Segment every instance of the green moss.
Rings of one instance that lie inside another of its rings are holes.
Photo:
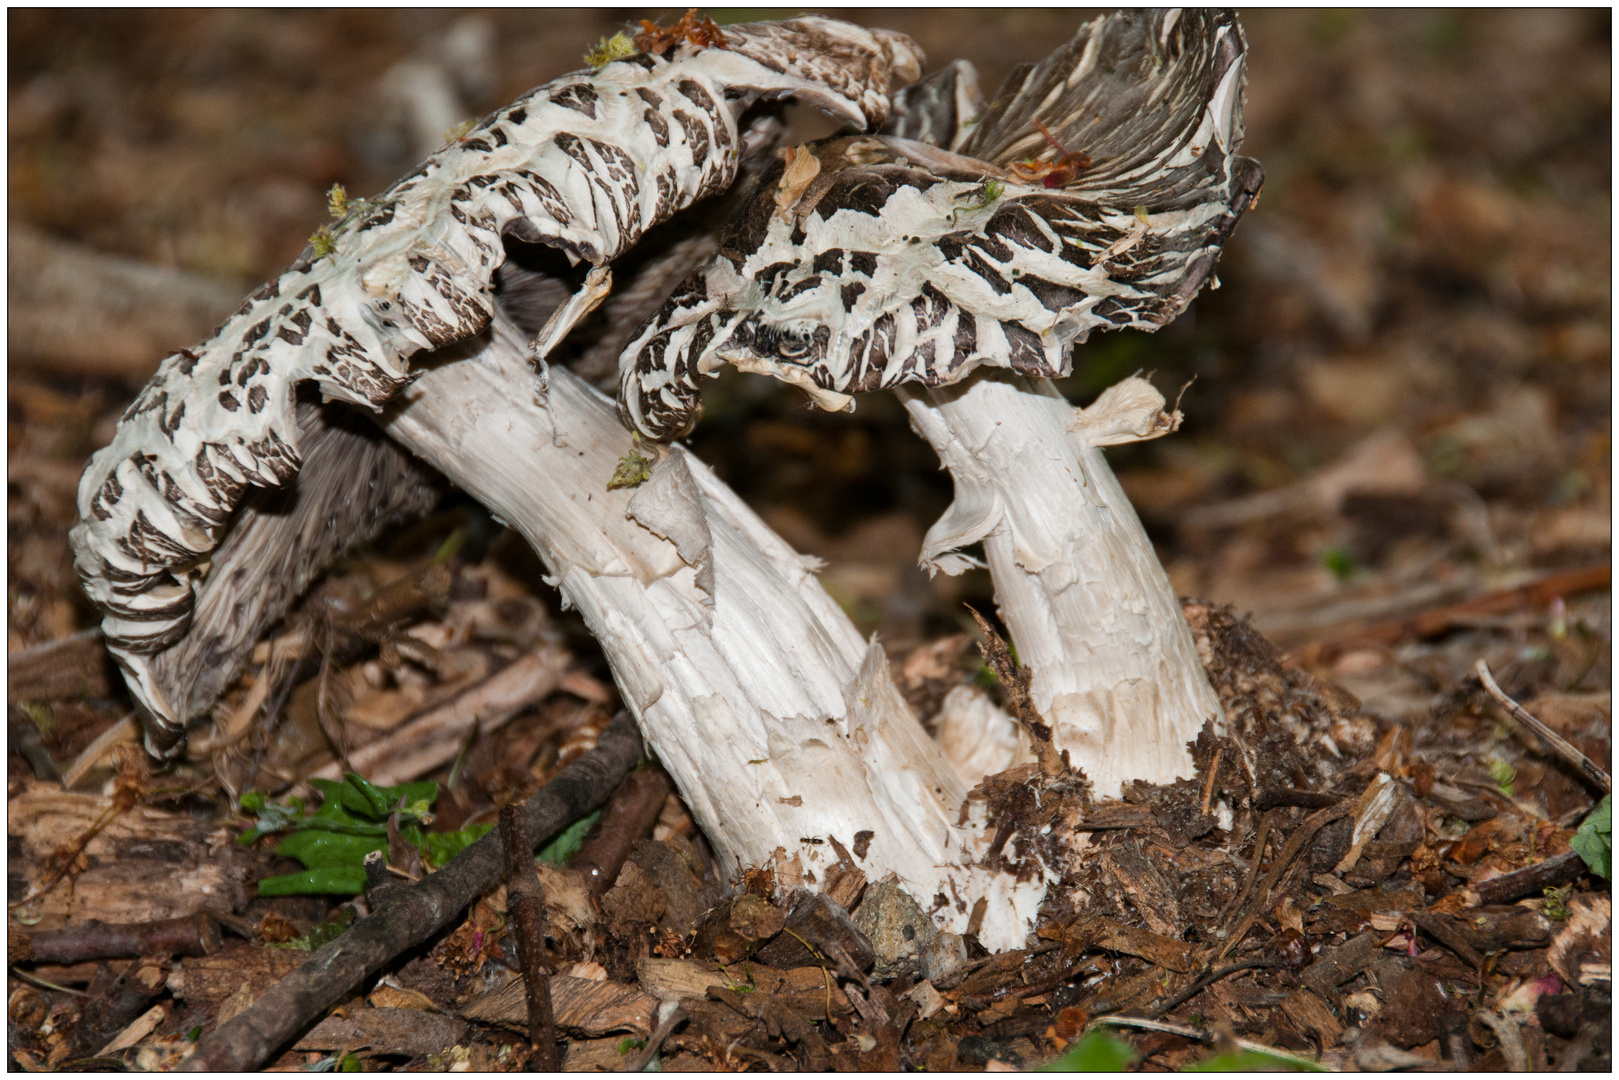
[[[598,70],[612,62],[628,58],[638,52],[633,41],[624,31],[619,31],[610,38],[602,38],[599,44],[585,53],[584,60],[593,70]]]

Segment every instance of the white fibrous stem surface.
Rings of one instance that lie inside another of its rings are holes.
[[[992,951],[1022,946],[1047,886],[1046,874],[1025,881],[975,865],[985,841],[980,803],[971,804],[966,827],[956,826],[966,787],[896,691],[880,647],[864,639],[812,574],[812,564],[778,537],[696,458],[679,448],[637,444],[617,421],[612,403],[566,371],[556,370],[544,392],[517,336],[498,318],[490,338],[473,354],[429,368],[401,397],[387,420],[388,432],[529,539],[563,594],[602,644],[624,698],[649,744],[672,777],[730,877],[758,865],[774,867],[778,888],[819,887],[842,846],[872,881],[891,875],[947,930],[962,933],[979,898],[988,898],[979,940]],[[634,490],[605,490],[620,458],[633,452],[656,456],[649,481]]]
[[[955,501],[925,539],[922,562],[929,569],[956,575],[976,562],[959,550],[981,540],[998,604],[1022,665],[1031,670],[1032,701],[1075,768],[1084,769],[1097,797],[1118,797],[1124,782],[1170,783],[1195,772],[1189,748],[1207,719],[1222,723],[1221,707],[1200,664],[1189,629],[1152,544],[1097,446],[1154,437],[1173,429],[1161,395],[1143,380],[1134,377],[1109,390],[1089,409],[1075,410],[1048,381],[979,379],[956,387],[900,391],[915,428],[932,445],[955,482]]]

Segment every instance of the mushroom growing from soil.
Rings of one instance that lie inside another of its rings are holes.
[[[462,488],[531,541],[561,593],[600,641],[623,697],[730,874],[769,865],[780,889],[894,875],[943,930],[976,933],[990,950],[1021,946],[1055,867],[991,838],[958,776],[895,690],[879,647],[863,639],[797,554],[683,448],[654,446],[650,479],[637,489],[605,491],[617,461],[636,447],[606,400],[569,372],[533,368],[604,297],[649,227],[705,194],[730,186],[746,149],[770,142],[780,125],[748,108],[760,99],[795,94],[865,128],[887,117],[891,89],[916,77],[921,57],[907,39],[817,18],[726,28],[724,45],[682,40],[555,81],[500,111],[385,194],[348,216],[201,348],[169,358],[85,474],[74,547],[87,592],[107,613],[108,640],[142,709],[150,748],[171,755],[216,692],[181,655],[234,657],[290,603],[292,587],[269,596],[231,636],[200,614],[238,604],[254,545],[220,543],[248,487],[287,483],[302,465],[312,479],[319,442],[303,426],[331,423],[294,396],[307,379],[329,397],[378,408],[387,437],[375,468],[400,469],[395,443]],[[585,278],[539,269],[538,349],[508,320],[488,286],[507,250],[550,248],[593,267]],[[361,523],[409,513],[431,473],[418,469],[404,488],[360,491]],[[295,504],[296,520],[317,523],[320,497]],[[331,551],[290,563],[308,576]]]
[[[679,437],[698,419],[700,378],[728,363],[800,386],[824,409],[851,407],[854,395],[892,386],[956,483],[955,502],[926,537],[921,561],[930,572],[959,573],[977,561],[960,550],[982,540],[1002,613],[1031,681],[1033,705],[1071,760],[1107,796],[1132,779],[1164,784],[1191,773],[1190,742],[1221,714],[1172,591],[1144,530],[1097,448],[1168,434],[1180,421],[1146,380],[1131,378],[1111,388],[1087,409],[1072,410],[1048,380],[1070,372],[1072,348],[1100,328],[1156,329],[1178,316],[1210,278],[1221,246],[1261,186],[1258,164],[1240,156],[1244,42],[1230,12],[1127,12],[1094,20],[1040,65],[1019,67],[985,109],[970,66],[959,63],[900,93],[887,135],[842,138],[791,150],[722,239],[719,254],[689,279],[633,339],[621,362],[621,416],[651,438]]]
[[[757,97],[794,93],[864,127],[882,122],[892,86],[916,78],[921,58],[907,38],[819,19],[726,28],[724,48],[673,44],[666,55],[639,54],[545,86],[499,112],[332,233],[332,252],[311,251],[202,348],[170,358],[85,474],[74,546],[88,593],[106,609],[108,640],[143,711],[149,748],[178,754],[187,722],[206,711],[221,679],[180,658],[218,656],[224,669],[287,607],[293,589],[275,589],[227,630],[203,613],[240,609],[241,592],[267,584],[255,560],[292,557],[303,576],[335,550],[304,560],[221,536],[246,485],[320,476],[325,415],[291,403],[299,381],[312,378],[328,395],[383,400],[384,457],[406,448],[526,536],[602,645],[625,700],[730,874],[768,865],[782,890],[893,874],[955,931],[994,899],[979,938],[992,949],[1020,945],[1044,893],[1045,877],[981,867],[982,822],[958,823],[966,791],[893,686],[881,650],[861,637],[803,560],[684,450],[657,451],[650,480],[636,490],[605,490],[617,462],[635,446],[607,400],[566,370],[536,371],[532,359],[567,334],[633,259],[610,260],[664,214],[731,180],[747,153],[782,130],[772,115],[745,111]],[[549,246],[598,265],[581,284],[554,258],[508,276],[517,312],[540,330],[536,351],[486,288],[503,254]],[[675,242],[644,260],[620,296],[630,310],[671,266],[691,264],[691,248]],[[322,526],[323,484],[294,500],[281,542]],[[397,496],[364,484],[353,494],[368,522]],[[427,332],[469,338],[403,364]],[[603,102],[623,91],[639,102],[633,116],[609,116]],[[538,210],[523,201],[552,190],[564,196]],[[616,145],[635,168],[613,175]],[[209,480],[206,506],[186,485]],[[457,250],[476,256],[442,273]],[[432,484],[424,470],[400,491]]]

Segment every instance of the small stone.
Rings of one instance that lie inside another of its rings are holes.
[[[912,898],[892,882],[884,881],[869,885],[854,917],[856,926],[870,939],[876,955],[875,976],[880,979],[892,977],[900,968],[918,960],[923,949],[934,942],[940,933],[930,918]]]
[[[949,985],[969,962],[965,940],[958,934],[942,931],[920,950],[920,973],[923,978],[942,985]]]

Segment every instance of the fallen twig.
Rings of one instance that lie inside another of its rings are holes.
[[[1577,852],[1571,851],[1545,859],[1536,864],[1471,885],[1469,889],[1478,896],[1480,905],[1509,903],[1526,896],[1539,895],[1545,888],[1559,886],[1573,880],[1586,871],[1586,864]]]
[[[659,768],[644,768],[633,772],[618,786],[598,827],[570,862],[570,868],[577,870],[584,876],[591,895],[598,898],[614,884],[632,846],[652,828],[671,791],[668,775]]]
[[[507,884],[507,906],[514,919],[520,965],[525,983],[529,1039],[538,1071],[555,1072],[559,1066],[549,973],[546,964],[545,936],[546,920],[544,895],[534,864],[534,844],[526,829],[521,805],[508,803],[500,812],[500,827],[503,839]]]
[[[64,772],[62,782],[64,789],[70,791],[117,746],[135,741],[139,736],[139,727],[132,711],[122,717],[94,740],[73,762]]]
[[[1283,966],[1283,962],[1275,959],[1255,959],[1231,965],[1208,973],[1198,979],[1190,986],[1168,1002],[1151,1011],[1148,1018],[1154,1019],[1172,1011],[1212,985],[1233,974],[1250,969],[1262,969]]]
[[[219,927],[208,913],[198,912],[190,916],[144,923],[110,924],[92,921],[57,930],[32,933],[14,931],[7,943],[9,963],[38,962],[70,965],[85,961],[152,956],[205,956],[218,951],[221,946]]]
[[[679,1024],[687,1020],[688,1014],[675,1003],[667,1003],[659,1009],[662,1014],[666,1009],[668,1014],[663,1016],[655,1030],[648,1039],[646,1044],[631,1062],[625,1066],[625,1071],[635,1073],[643,1071],[656,1055],[661,1045]]]
[[[1221,913],[1219,922],[1224,923],[1229,914],[1242,909],[1259,877],[1266,844],[1273,827],[1273,815],[1266,814],[1262,816],[1256,830],[1255,840],[1250,857],[1250,864],[1244,887],[1234,900]]]
[[[1223,959],[1243,938],[1267,903],[1268,895],[1292,860],[1321,827],[1330,822],[1353,813],[1360,795],[1345,799],[1334,806],[1319,811],[1307,818],[1289,839],[1260,886],[1256,889],[1247,913],[1237,928],[1228,938],[1215,960]]]
[[[371,915],[355,924],[346,934],[317,951],[301,968],[274,986],[249,1009],[228,1021],[203,1040],[183,1068],[192,1071],[243,1071],[259,1067],[295,1035],[363,981],[400,955],[451,923],[478,896],[498,882],[503,871],[501,830],[496,829],[470,846],[438,872],[379,901]],[[531,838],[541,842],[604,801],[641,754],[641,740],[628,713],[621,713],[602,734],[595,748],[567,767],[522,807]]]
[[[1475,665],[1475,670],[1486,692],[1517,721],[1527,727],[1562,758],[1571,764],[1586,778],[1598,786],[1604,794],[1611,794],[1611,779],[1608,773],[1578,749],[1525,709],[1501,689],[1494,679],[1485,660],[1479,659]]]
[[[1123,1016],[1107,1016],[1092,1021],[1087,1030],[1102,1026],[1123,1026],[1178,1035],[1197,1042],[1208,1042],[1214,1038],[1214,1030],[1199,1031],[1193,1028],[1152,1019]],[[1309,1071],[1324,1071],[1320,1063],[1310,1058],[1297,1055],[1263,1044],[1242,1039],[1234,1039],[1235,1044],[1241,1049],[1260,1053],[1298,1065]]]

